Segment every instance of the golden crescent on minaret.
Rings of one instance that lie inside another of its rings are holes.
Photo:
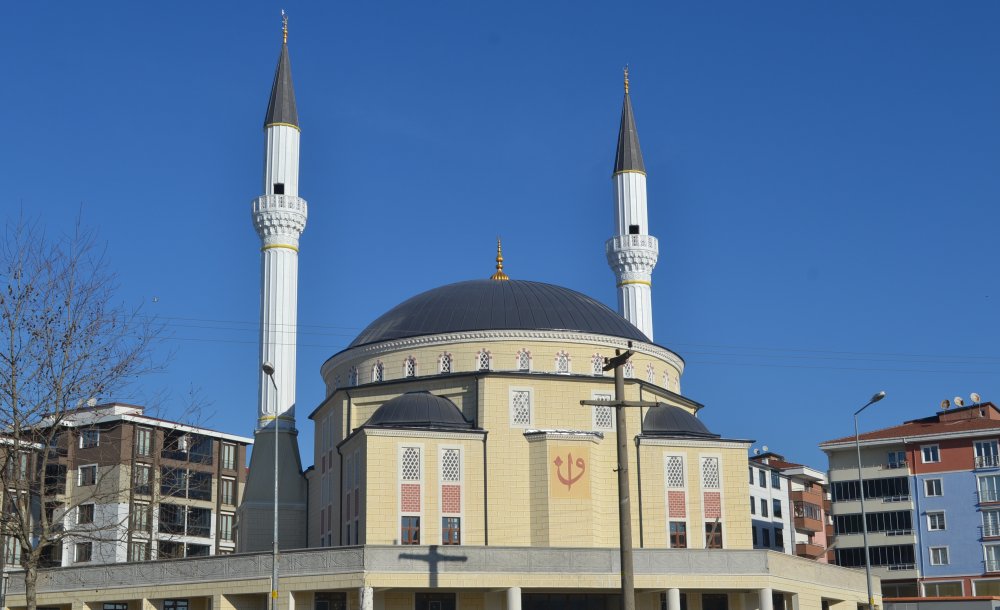
[[[501,241],[498,236],[497,241],[496,272],[491,277],[490,279],[498,281],[507,281],[510,279],[503,271],[503,261]]]
[[[627,95],[629,92],[629,67],[627,63],[623,68],[624,76],[624,90]]]
[[[282,20],[283,44],[287,44],[288,34],[288,19],[287,15],[283,9],[281,10]]]

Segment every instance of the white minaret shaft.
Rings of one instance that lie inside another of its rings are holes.
[[[653,340],[651,292],[651,275],[658,258],[658,242],[648,231],[646,184],[646,175],[630,100],[628,74],[626,69],[625,78],[625,92],[613,179],[614,187],[616,235],[606,242],[606,253],[609,264],[617,279],[619,313]]]
[[[261,240],[261,308],[260,362],[271,362],[274,367],[274,384],[263,372],[259,372],[259,400],[257,430],[268,428],[277,420],[279,429],[293,430],[296,380],[297,290],[299,238],[306,225],[307,202],[298,196],[299,162],[299,130],[287,46],[283,43],[265,123],[266,140],[263,179],[263,195],[254,200],[252,208],[253,224]]]

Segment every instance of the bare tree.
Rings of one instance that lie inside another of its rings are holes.
[[[78,480],[66,481],[67,467],[60,457],[71,442],[86,447],[86,431],[79,425],[79,417],[97,397],[116,395],[140,376],[159,368],[152,354],[161,329],[137,310],[116,301],[117,282],[93,233],[83,229],[78,221],[73,233],[52,239],[36,224],[21,220],[6,224],[0,249],[0,426],[2,465],[0,469],[0,491],[4,496],[2,533],[6,546],[20,548],[15,560],[24,571],[27,609],[35,610],[38,569],[50,564],[65,540],[107,539],[107,520],[97,523],[92,507],[118,483],[104,480],[100,472],[80,471]]]

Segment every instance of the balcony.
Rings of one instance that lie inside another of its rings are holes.
[[[981,538],[991,538],[1000,537],[1000,524],[995,523],[991,524],[988,524],[981,527]]]
[[[793,521],[793,525],[796,530],[815,532],[823,531],[823,524],[820,519],[812,518],[808,516],[802,515],[796,510]]]
[[[1000,468],[1000,456],[996,455],[982,455],[980,456],[975,456],[974,461],[974,465],[975,469],[985,469]]]
[[[1000,502],[1000,490],[984,490],[980,489],[978,493],[979,499],[979,504],[988,503],[993,503]]]
[[[1000,559],[988,559],[984,561],[985,567],[985,573],[991,573],[1000,572]]]
[[[903,461],[888,462],[880,467],[885,470],[908,469],[909,464],[905,460]]]
[[[795,553],[797,556],[815,559],[823,556],[826,550],[823,546],[811,543],[797,543],[795,546]]]

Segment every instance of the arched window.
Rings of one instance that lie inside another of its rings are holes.
[[[403,376],[407,378],[415,377],[417,367],[415,358],[412,356],[410,356],[405,359],[404,363],[403,372]]]
[[[517,357],[517,371],[530,371],[531,358],[530,353],[525,349],[523,349],[518,352]]]
[[[634,378],[635,374],[633,361],[629,360],[624,366],[623,373],[624,378]]]
[[[445,352],[440,356],[439,361],[439,372],[442,374],[447,374],[452,372],[452,357],[450,353]]]
[[[670,385],[670,378],[669,373],[665,371],[663,375],[663,387],[669,389]]]
[[[359,381],[359,375],[358,368],[355,366],[350,369],[348,383],[351,387],[358,385]]]
[[[382,382],[384,379],[384,369],[383,364],[378,360],[372,368],[372,382]]]
[[[655,369],[652,363],[647,363],[646,373],[647,381],[650,383],[655,383],[656,378],[655,377]]]
[[[478,370],[483,371],[487,371],[491,370],[491,353],[484,349],[478,353],[477,358],[477,366]]]
[[[603,368],[604,364],[604,359],[599,353],[595,353],[592,358],[592,374],[596,376],[603,376],[604,372]]]
[[[568,353],[564,351],[561,351],[556,354],[555,361],[555,372],[558,374],[570,374],[570,358]]]

